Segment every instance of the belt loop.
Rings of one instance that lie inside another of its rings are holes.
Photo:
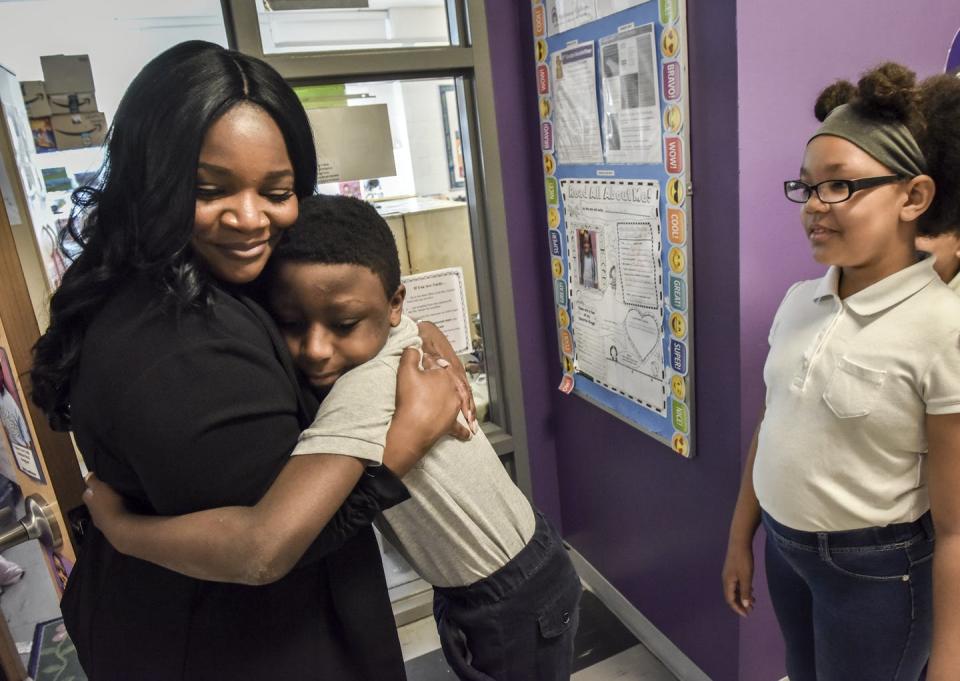
[[[828,532],[816,532],[817,538],[819,556],[824,560],[829,560],[830,556],[829,551],[829,547]]]

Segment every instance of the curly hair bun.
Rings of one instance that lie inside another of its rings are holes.
[[[858,84],[858,96],[855,105],[862,114],[872,117],[899,121],[905,124],[914,119],[918,112],[918,90],[916,86],[916,74],[911,70],[899,64],[887,62],[863,74]]]
[[[917,140],[928,162],[928,172],[937,185],[933,202],[927,212],[919,219],[918,230],[921,234],[931,235],[960,230],[960,183],[956,181],[960,174],[960,80],[952,75],[941,74],[927,79],[919,85],[920,101],[919,105],[925,124],[918,136]]]
[[[814,112],[818,121],[823,122],[834,109],[853,100],[857,94],[857,88],[847,80],[839,80],[822,91],[815,102]]]

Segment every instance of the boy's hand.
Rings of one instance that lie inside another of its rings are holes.
[[[424,360],[424,368],[429,369],[438,366],[442,367],[449,366],[456,383],[461,402],[461,411],[472,432],[476,433],[479,426],[476,419],[476,407],[464,367],[444,334],[431,322],[424,321],[418,323],[418,331],[423,342]]]

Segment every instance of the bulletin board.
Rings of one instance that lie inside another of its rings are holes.
[[[675,452],[687,458],[694,454],[692,249],[689,103],[686,16],[683,0],[532,0],[541,147],[562,377],[559,390],[586,400],[673,448]]]

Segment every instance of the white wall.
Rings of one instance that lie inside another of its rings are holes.
[[[99,108],[111,123],[126,87],[143,65],[165,49],[184,40],[201,39],[227,45],[219,0],[122,0],[7,0],[0,3],[0,62],[15,74],[19,80],[43,80],[39,56],[55,54],[89,54]],[[70,174],[95,169],[102,162],[102,152],[98,149],[41,154],[37,158],[42,167],[66,166]]]
[[[410,148],[410,156],[418,195],[442,194],[451,191],[442,113],[440,85],[452,85],[452,79],[438,80],[410,81],[402,83],[401,88],[406,111],[407,131]]]

